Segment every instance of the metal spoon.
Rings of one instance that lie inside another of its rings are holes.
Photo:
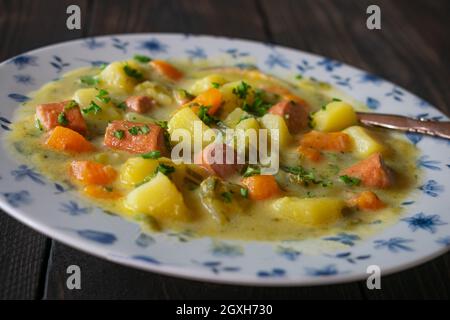
[[[435,121],[422,118],[416,119],[398,115],[369,113],[363,112],[356,112],[360,122],[369,126],[375,126],[409,132],[418,133],[450,139],[450,121]]]

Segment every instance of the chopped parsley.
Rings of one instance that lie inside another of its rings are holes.
[[[149,57],[144,55],[140,55],[136,54],[133,58],[137,61],[141,63],[147,63],[151,61],[152,59]]]
[[[243,81],[241,81],[241,83],[234,88],[233,87],[232,93],[239,97],[240,99],[244,99],[246,98],[251,87],[250,85]]]
[[[79,78],[79,82],[84,85],[89,86],[94,86],[98,84],[99,80],[97,77],[90,75],[84,75],[86,76],[82,76]]]
[[[212,82],[211,84],[213,88],[219,88],[220,86],[220,84],[216,82]]]
[[[41,122],[37,117],[35,120],[35,126],[38,130],[43,131],[43,127]]]
[[[232,196],[231,192],[225,192],[221,193],[221,195],[223,199],[223,201],[227,203],[231,203],[232,201]]]
[[[92,113],[97,114],[102,111],[102,108],[99,106],[93,101],[91,101],[91,102],[87,108],[82,109],[82,111],[84,114],[88,114]]]
[[[100,89],[97,96],[95,97],[99,100],[104,103],[107,103],[111,101],[111,97],[110,99],[108,91],[104,90],[105,89]]]
[[[303,79],[303,75],[299,74],[295,76],[295,79],[299,80]]]
[[[71,100],[65,105],[64,110],[69,110],[78,106],[78,103],[76,101],[72,100]]]
[[[123,102],[121,102],[117,104],[117,108],[118,108],[125,111],[127,108],[127,106],[124,100]]]
[[[120,140],[124,138],[125,134],[125,131],[123,130],[117,130],[113,132],[114,137],[115,137]]]
[[[69,124],[69,122],[64,112],[65,111],[61,112],[58,116],[57,120],[58,124],[59,124],[63,126],[65,126]]]
[[[156,169],[155,173],[161,172],[162,173],[165,175],[169,175],[174,172],[175,172],[175,168],[172,166],[167,165],[163,164],[159,164],[157,168]]]
[[[150,128],[146,125],[140,127],[138,126],[134,126],[128,129],[128,132],[132,135],[146,134],[150,132]]]
[[[348,186],[359,186],[361,182],[361,179],[355,178],[356,177],[352,177],[345,175],[341,176],[340,175],[339,179]]]
[[[157,123],[156,124],[160,126],[160,127],[164,129],[168,129],[168,122],[164,120],[159,120],[155,122]]]
[[[128,65],[125,65],[123,68],[123,69],[127,76],[134,78],[138,80],[141,80],[143,78],[143,74],[139,71],[138,70],[133,68]]]
[[[260,168],[256,168],[252,167],[248,166],[243,174],[244,177],[249,177],[255,175],[260,175],[261,171],[260,172]]]
[[[260,117],[266,114],[269,109],[272,105],[271,103],[265,102],[264,97],[265,92],[264,90],[256,89],[255,92],[254,100],[253,104],[249,104],[245,101],[242,107],[244,111],[248,112],[257,116]]]
[[[296,182],[301,183],[307,186],[311,183],[315,184],[319,184],[323,186],[324,187],[331,185],[331,182],[319,177],[317,177],[314,171],[309,171],[304,168],[301,166],[282,166],[281,169],[289,174],[293,177]]]
[[[338,98],[332,98],[332,101],[339,102],[343,101],[342,100]]]
[[[158,150],[153,150],[155,151],[151,151],[147,153],[141,155],[142,158],[147,159],[157,159],[161,157],[161,152]]]
[[[205,106],[200,106],[198,113],[198,117],[207,125],[209,125],[217,122],[217,119],[216,119],[208,114],[209,107]]]
[[[240,191],[241,196],[245,198],[249,198],[248,197],[249,192],[248,189],[245,188],[241,188]]]

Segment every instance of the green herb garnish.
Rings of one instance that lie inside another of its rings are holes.
[[[320,184],[324,187],[330,186],[331,182],[317,176],[316,175],[314,171],[309,171],[304,168],[301,166],[283,166],[280,168],[284,171],[288,173],[294,178],[296,182],[301,183],[307,186],[311,183],[316,184]]]
[[[138,126],[134,126],[128,129],[128,131],[131,135],[148,134],[150,132],[150,128],[146,125],[140,127]]]
[[[114,137],[115,137],[120,140],[124,138],[125,134],[125,131],[123,130],[117,130],[113,132]]]
[[[256,89],[255,92],[254,100],[253,104],[249,104],[246,102],[243,103],[242,109],[247,112],[255,115],[259,117],[261,117],[266,114],[269,109],[272,105],[272,104],[265,101],[264,99],[265,91],[260,89]]]
[[[160,127],[164,129],[168,129],[168,122],[163,120],[158,120],[160,121],[156,121],[156,124],[160,126]]]
[[[205,106],[200,106],[198,113],[198,117],[207,125],[209,125],[217,122],[217,119],[216,119],[208,114],[209,107]]]
[[[243,177],[249,177],[255,175],[260,175],[260,172],[261,174],[260,168],[256,168],[252,167],[248,166],[243,174]]]
[[[359,186],[361,182],[361,179],[353,177],[351,177],[347,175],[343,175],[338,178],[348,186]]]
[[[221,195],[223,199],[223,201],[227,203],[231,203],[232,201],[232,194],[229,192],[225,192],[221,193]]]
[[[84,114],[88,114],[92,113],[97,114],[101,111],[102,111],[102,108],[99,106],[93,101],[91,101],[91,102],[87,108],[82,109],[82,111]]]
[[[86,76],[82,76],[79,78],[79,82],[84,85],[89,86],[94,86],[98,84],[99,80],[97,77],[89,75],[84,75]]]
[[[35,120],[35,126],[38,130],[43,131],[43,127],[41,122],[37,117]]]
[[[234,88],[233,87],[232,93],[239,97],[240,99],[244,99],[246,98],[251,87],[250,85],[243,81],[241,81],[241,83]]]
[[[248,189],[245,188],[241,188],[240,191],[241,196],[245,198],[249,198],[248,197],[249,192]]]
[[[106,90],[102,89],[100,89],[97,96],[95,97],[99,100],[104,103],[107,103],[111,101],[111,97],[110,99],[109,94]]]
[[[175,172],[175,168],[172,166],[167,165],[163,164],[159,164],[157,168],[156,169],[155,173],[161,172],[162,173],[165,175],[169,175],[174,172]]]
[[[220,86],[220,84],[216,82],[212,82],[211,84],[213,88],[219,88]]]
[[[141,154],[141,157],[145,159],[157,159],[161,157],[161,152],[159,150],[155,150],[144,154]]]
[[[149,57],[144,55],[140,55],[136,54],[133,58],[137,61],[141,63],[147,63],[151,61],[152,59]]]
[[[339,102],[343,101],[342,100],[338,98],[332,98],[332,101]]]
[[[69,110],[78,106],[78,104],[75,100],[71,100],[65,105],[64,110]]]
[[[141,80],[143,78],[143,74],[139,71],[138,70],[133,68],[128,65],[125,65],[123,68],[124,72],[130,77],[134,78],[138,80]]]
[[[63,126],[65,126],[69,124],[69,122],[64,112],[65,111],[61,112],[58,116],[57,120],[58,124],[59,124]]]
[[[295,79],[299,80],[303,79],[303,75],[299,74],[295,76]]]
[[[127,108],[127,106],[124,100],[122,103],[121,101],[118,105],[117,103],[117,108],[118,108],[125,111]]]

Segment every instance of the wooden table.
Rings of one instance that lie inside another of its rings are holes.
[[[404,0],[386,1],[346,0],[220,0],[173,1],[165,0],[143,1],[56,0],[52,1],[0,0],[0,61],[38,47],[76,38],[107,34],[137,32],[172,32],[221,35],[265,41],[300,49],[340,60],[379,75],[419,95],[448,114],[450,113],[450,21],[448,17],[450,10],[450,1],[410,1]],[[70,248],[39,234],[0,211],[0,299],[42,299],[141,298],[158,299],[263,298],[286,299],[336,298],[375,299],[406,298],[429,298],[450,299],[450,253],[416,268],[383,278],[381,290],[368,291],[364,282],[316,287],[276,288],[241,287],[189,281],[136,270],[110,263]],[[68,31],[65,27],[67,5],[78,3],[82,10],[82,31]],[[82,290],[66,290],[66,267],[71,264],[79,265],[82,270]],[[382,30],[369,31],[366,27],[366,7],[374,3],[381,7]]]

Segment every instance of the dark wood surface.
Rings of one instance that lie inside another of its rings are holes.
[[[446,113],[450,114],[450,58],[450,0],[431,1],[306,0],[218,0],[174,1],[164,0],[142,1],[94,0],[90,1],[58,0],[52,1],[0,0],[0,61],[20,53],[49,44],[82,37],[115,33],[142,32],[176,32],[232,36],[280,44],[338,59],[384,77],[424,98]],[[301,299],[323,298],[330,299],[386,299],[403,298],[450,299],[450,252],[419,267],[382,278],[382,290],[367,290],[364,282],[316,287],[277,288],[244,287],[204,283],[174,278],[127,268],[94,257],[68,247],[39,234],[0,212],[0,299],[100,299],[104,298],[135,299],[203,299],[225,298],[244,299],[248,298]],[[75,3],[82,8],[82,31],[68,31],[65,27],[66,7]],[[382,11],[382,31],[369,31],[365,26],[366,17],[365,10],[369,4],[378,4]],[[67,265],[78,264],[82,270],[82,290],[71,290],[65,288]]]

